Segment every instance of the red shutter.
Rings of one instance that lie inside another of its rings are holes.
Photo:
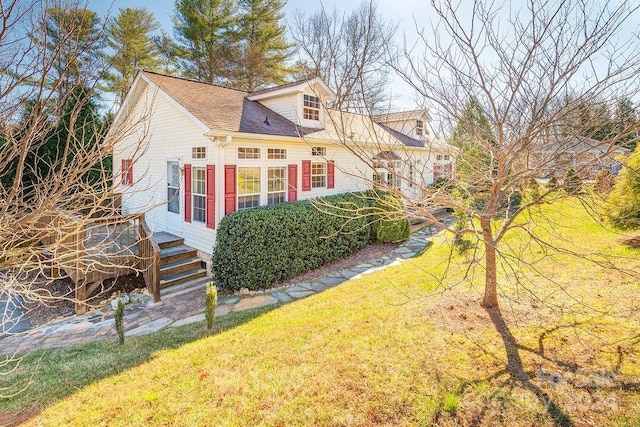
[[[228,215],[236,211],[236,166],[234,165],[225,165],[225,215]]]
[[[121,162],[121,184],[123,185],[127,185],[128,170],[127,167],[127,161],[126,159],[122,159]]]
[[[215,165],[207,165],[206,168],[206,227],[208,228],[215,229]]]
[[[129,158],[128,165],[127,175],[128,179],[128,185],[133,185],[133,160]]]
[[[288,202],[293,202],[297,200],[297,165],[288,165]]]
[[[302,191],[307,191],[311,190],[311,161],[309,160],[303,160],[302,163]]]
[[[184,216],[185,222],[192,222],[192,170],[190,164],[184,164],[184,185],[185,189],[184,210]]]
[[[334,160],[329,160],[327,164],[327,189],[331,189],[335,187],[335,164]]]
[[[450,162],[447,166],[448,170],[448,178],[451,180],[453,180],[454,176],[453,175],[453,167],[452,169],[453,164],[451,163]]]

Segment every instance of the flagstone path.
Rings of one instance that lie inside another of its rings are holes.
[[[318,293],[347,281],[399,264],[414,256],[425,248],[436,229],[432,225],[413,233],[409,240],[385,256],[370,260],[360,265],[329,273],[316,279],[281,288],[219,298],[216,316],[223,316],[233,311],[240,311],[294,301]],[[114,325],[114,311],[109,304],[84,315],[62,318],[30,330],[0,338],[0,354],[20,353],[45,348],[55,348],[93,341],[97,339],[116,336]],[[131,302],[126,305],[124,322],[125,328],[125,337],[151,333],[167,327],[177,327],[204,320],[204,287],[193,291],[171,297],[154,304],[150,295],[130,293]]]

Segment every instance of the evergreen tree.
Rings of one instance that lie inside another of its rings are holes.
[[[232,59],[237,53],[236,4],[231,0],[176,0],[176,13],[174,17],[174,29],[178,44],[180,60],[179,64],[185,76],[209,83],[228,83],[232,73]]]
[[[640,135],[640,122],[637,111],[632,101],[628,99],[624,99],[618,102],[614,115],[613,124],[613,133],[619,137],[618,144],[634,150],[637,144],[637,141]]]
[[[177,70],[176,64],[180,55],[180,48],[166,31],[161,31],[160,34],[154,37],[154,42],[158,51],[158,55],[159,63],[157,68],[162,72],[168,74],[174,74]]]
[[[640,228],[640,145],[638,145],[632,153],[626,158],[623,168],[620,173],[608,200],[607,212],[607,216],[610,222],[615,226],[621,229],[629,229]]]
[[[282,9],[284,5],[281,0],[239,0],[240,11],[238,35],[240,40],[239,51],[236,61],[233,82],[233,86],[245,90],[251,91],[267,85],[283,83],[292,71],[286,64],[287,59],[291,56],[292,45],[287,42],[285,35],[284,16]]]
[[[95,76],[102,72],[101,63],[102,33],[99,19],[95,12],[85,8],[69,8],[61,6],[47,8],[45,25],[46,37],[45,48],[52,64],[53,72],[49,74],[50,85],[57,94],[58,99],[64,100],[80,82],[88,76]]]
[[[108,89],[115,93],[118,101],[122,101],[128,90],[138,69],[146,69],[153,70],[157,68],[160,63],[158,47],[153,37],[153,32],[157,30],[159,26],[152,13],[145,8],[126,8],[120,9],[118,14],[108,27],[107,38],[107,46],[114,52],[107,58],[114,71],[106,76]]]
[[[466,179],[474,175],[485,177],[492,176],[488,172],[492,167],[492,162],[491,149],[496,143],[496,139],[487,116],[484,112],[477,98],[473,96],[471,96],[462,111],[452,132],[450,141],[452,145],[460,150],[460,154],[457,159],[456,168],[456,176]],[[472,180],[470,182],[475,181],[479,187],[483,186],[483,182]],[[487,187],[489,183],[485,183],[484,187]]]

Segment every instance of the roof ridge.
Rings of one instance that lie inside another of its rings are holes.
[[[224,89],[232,90],[243,93],[246,95],[250,94],[250,92],[244,90],[212,83],[199,81],[199,80],[188,78],[180,76],[175,76],[161,73],[149,70],[143,69],[141,71],[148,74],[153,74],[158,76],[165,77],[191,82]]]

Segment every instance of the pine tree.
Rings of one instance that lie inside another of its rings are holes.
[[[487,177],[491,175],[488,172],[492,166],[491,148],[495,145],[495,136],[492,130],[488,117],[484,112],[477,98],[472,96],[469,99],[460,115],[451,135],[450,141],[452,145],[460,150],[456,165],[456,175],[459,177],[469,177],[475,174],[482,177]],[[478,181],[470,180],[480,186],[482,183]]]
[[[114,71],[108,75],[106,79],[109,90],[115,93],[118,101],[122,101],[128,90],[138,69],[156,69],[160,63],[158,48],[153,37],[153,32],[157,30],[159,26],[152,13],[145,8],[128,8],[120,9],[118,14],[108,27],[107,46],[114,52],[107,58]]]
[[[283,2],[279,0],[239,0],[240,11],[238,35],[240,40],[239,47],[240,51],[235,64],[234,77],[232,83],[234,87],[250,91],[269,85],[283,83],[292,71],[286,64],[287,59],[292,55],[292,45],[286,41],[286,29],[284,25]]]
[[[53,66],[53,73],[50,73],[50,84],[57,95],[58,99],[63,100],[71,94],[72,90],[84,76],[94,76],[102,71],[102,67],[97,65],[101,58],[102,38],[101,23],[95,12],[85,8],[71,8],[56,6],[47,9],[46,14],[45,29],[46,35],[45,48]]]
[[[174,29],[179,48],[180,68],[185,76],[209,83],[228,83],[232,72],[232,59],[237,53],[237,34],[235,12],[237,7],[232,0],[176,0],[176,13],[174,17]]]

